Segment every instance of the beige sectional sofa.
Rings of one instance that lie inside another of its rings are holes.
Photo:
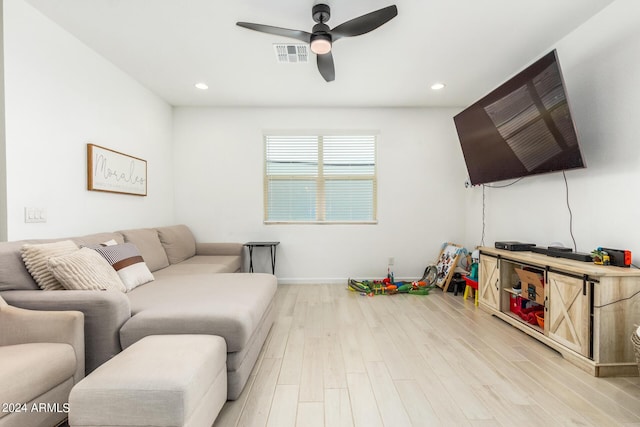
[[[277,279],[271,274],[241,273],[242,255],[242,243],[197,243],[189,228],[183,225],[127,230],[63,239],[21,241],[0,243],[0,295],[12,306],[38,310],[77,310],[85,315],[85,349],[87,374],[132,344],[149,335],[186,334],[202,334],[219,335],[225,339],[227,348],[228,399],[235,400],[244,387],[273,322]],[[138,249],[146,265],[154,276],[154,280],[124,293],[116,290],[41,290],[27,270],[21,256],[21,249],[24,244],[44,243],[71,239],[79,246],[95,246],[109,241],[120,244],[131,243]]]

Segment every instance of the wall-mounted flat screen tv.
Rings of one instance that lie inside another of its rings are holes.
[[[472,186],[476,185],[550,172],[585,167],[569,107],[556,51],[554,50],[525,69],[481,99],[455,116],[454,120]]]

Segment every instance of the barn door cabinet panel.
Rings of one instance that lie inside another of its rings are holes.
[[[640,324],[640,287],[638,277],[610,276],[600,277],[600,282],[594,286],[593,311],[593,337],[594,359],[605,369],[616,366],[621,360],[630,361],[634,360],[634,346],[630,339],[631,334]],[[632,363],[627,368],[628,375],[638,375],[637,362],[634,367]],[[635,269],[631,271],[637,272],[639,270]]]
[[[479,283],[485,284],[479,290],[479,303],[493,309],[498,310],[500,306],[500,291],[500,281],[498,265],[498,258],[487,255],[480,258],[479,277]]]
[[[548,273],[545,287],[548,304],[545,314],[545,324],[548,325],[547,332],[548,337],[583,356],[590,357],[590,343],[591,335],[590,326],[591,322],[590,315],[590,299],[591,293],[590,289],[593,283],[584,279],[557,273]]]
[[[482,246],[480,253],[479,287],[481,308],[561,353],[565,359],[595,376],[638,376],[638,371],[630,336],[640,322],[640,270],[608,266],[600,266],[590,263],[550,257],[532,252],[512,252]],[[526,321],[517,313],[519,309],[544,311],[544,328]],[[524,283],[521,290],[515,289],[523,277],[529,277],[530,283]]]

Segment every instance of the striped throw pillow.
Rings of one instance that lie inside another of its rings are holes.
[[[57,280],[68,290],[117,290],[123,292],[127,290],[118,275],[104,258],[89,248],[82,248],[72,253],[54,257],[50,257],[48,261],[48,267]]]
[[[97,247],[92,248],[101,255],[115,270],[127,289],[128,292],[140,285],[153,281],[154,278],[137,248],[131,243]]]

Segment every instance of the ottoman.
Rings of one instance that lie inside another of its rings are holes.
[[[170,426],[211,427],[226,400],[227,392],[226,343],[222,337],[211,335],[152,335],[138,341],[99,367],[72,388],[69,398],[69,425],[73,427],[104,426]]]

